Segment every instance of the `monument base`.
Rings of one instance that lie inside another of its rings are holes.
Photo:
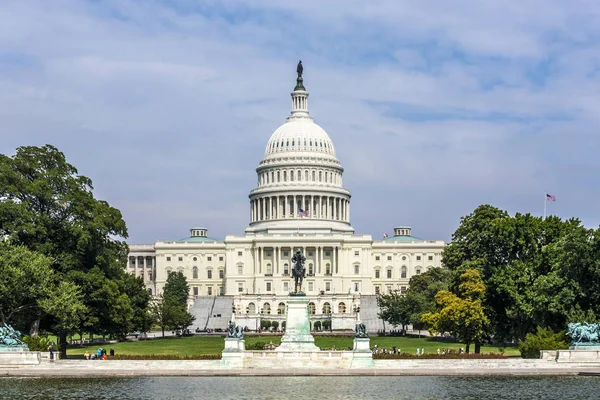
[[[226,337],[225,340],[225,345],[224,349],[222,353],[221,362],[221,366],[227,368],[239,368],[243,367],[244,363],[245,351],[245,340],[243,339]]]
[[[566,350],[542,350],[540,353],[540,358],[547,361],[553,361],[559,363],[600,363],[600,349],[594,350],[589,348],[593,346],[586,346],[586,349]]]
[[[352,361],[351,368],[373,368],[374,366],[372,355],[372,352],[370,348],[370,338],[354,338],[353,355]]]
[[[17,350],[13,350],[9,351],[0,351],[0,366],[15,365],[36,365],[40,364],[41,356],[41,352],[36,352]]]
[[[321,350],[314,344],[314,338],[310,332],[310,323],[308,307],[309,299],[304,296],[288,296],[287,303],[286,329],[281,341],[281,345],[275,350],[278,352],[316,352]]]

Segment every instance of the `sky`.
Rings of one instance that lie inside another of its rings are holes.
[[[547,212],[564,218],[577,217],[590,229],[600,226],[600,23],[599,0],[420,0],[301,0],[223,1],[175,0],[0,0],[0,153],[13,156],[18,146],[52,144],[61,150],[80,173],[92,179],[96,196],[122,211],[132,244],[185,238],[193,226],[205,226],[214,239],[242,233],[249,223],[249,194],[257,182],[255,170],[263,156],[270,135],[289,115],[298,59],[302,59],[311,115],[331,136],[344,170],[344,186],[351,191],[351,222],[357,233],[372,234],[375,239],[399,225],[411,225],[413,235],[430,240],[449,240],[462,218],[484,203],[509,211],[543,215],[546,191],[557,198],[547,204]]]

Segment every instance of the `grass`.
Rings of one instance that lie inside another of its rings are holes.
[[[148,340],[133,342],[123,342],[112,344],[96,345],[77,347],[69,347],[68,356],[79,359],[86,351],[91,352],[95,351],[100,347],[107,349],[114,349],[117,354],[142,355],[165,355],[190,356],[208,354],[220,354],[224,347],[224,337],[208,336],[191,336]],[[394,346],[409,354],[416,354],[416,348],[424,348],[426,354],[436,353],[437,349],[449,348],[457,350],[465,345],[461,343],[441,341],[427,338],[395,337],[381,337],[373,336],[370,342],[371,348],[376,344],[381,348],[390,348]],[[318,347],[328,349],[346,350],[353,345],[353,337],[329,336],[315,336],[315,342]],[[273,343],[279,344],[282,336],[246,336],[246,348],[257,342]],[[498,346],[482,346],[482,353],[500,353]],[[519,356],[518,348],[512,347],[505,347],[505,356]],[[474,345],[471,345],[471,351],[474,351]]]

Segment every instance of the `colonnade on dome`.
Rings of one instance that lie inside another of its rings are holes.
[[[349,199],[343,197],[311,194],[307,195],[303,194],[294,194],[290,195],[267,195],[252,199],[250,203],[251,207],[250,219],[252,223],[269,220],[308,218],[329,220],[346,222],[350,223],[350,203]]]

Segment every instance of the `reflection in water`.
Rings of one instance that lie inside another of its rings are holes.
[[[441,399],[479,399],[510,400],[546,398],[565,399],[570,398],[582,400],[599,398],[600,380],[594,377],[374,377],[295,377],[168,377],[144,378],[108,378],[84,379],[0,378],[0,392],[3,400],[24,399],[141,399],[213,399],[217,400],[272,399],[375,399],[379,400],[394,399],[426,400]]]

